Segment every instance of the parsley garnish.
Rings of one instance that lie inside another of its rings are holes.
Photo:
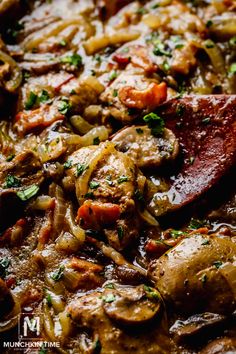
[[[156,136],[154,137],[160,136],[163,134],[165,125],[164,121],[161,117],[156,114],[152,112],[144,116],[143,120],[147,123],[148,126],[151,130],[152,135]]]
[[[146,297],[153,300],[153,299],[155,300],[159,300],[159,295],[156,290],[146,285],[144,285],[143,288],[146,294]]]
[[[76,176],[79,177],[88,167],[86,165],[78,163],[76,169]]]
[[[124,230],[122,226],[118,226],[117,229],[118,236],[119,240],[122,240],[124,236]]]
[[[236,63],[232,63],[228,71],[230,74],[236,74]]]
[[[9,267],[10,263],[11,263],[9,259],[5,257],[6,258],[1,259],[0,262],[0,276],[1,278],[5,278],[7,274],[7,268]]]
[[[64,275],[64,271],[65,267],[64,265],[60,265],[59,269],[51,275],[51,278],[55,281],[57,281],[61,280]]]
[[[112,294],[108,294],[107,296],[103,296],[102,299],[104,302],[109,303],[110,303],[116,300],[116,297]]]
[[[157,56],[163,56],[172,57],[171,53],[166,50],[165,49],[165,45],[162,43],[157,43],[154,48],[153,50],[153,54]]]
[[[10,155],[6,157],[6,161],[9,162],[15,157],[15,154],[10,154]]]
[[[109,81],[112,81],[116,79],[118,75],[116,71],[113,71],[109,77]]]
[[[20,186],[21,184],[21,183],[20,179],[16,177],[13,175],[8,175],[5,180],[5,187],[8,188],[16,188]]]
[[[70,111],[71,107],[71,106],[68,100],[66,99],[61,99],[63,100],[59,101],[58,106],[58,111],[64,115],[65,115]]]
[[[96,189],[101,185],[99,183],[95,181],[91,181],[89,184],[89,187],[92,189]]]
[[[220,261],[214,261],[213,264],[218,270],[222,265],[223,263]]]
[[[122,184],[121,183],[129,181],[129,178],[127,176],[124,175],[120,176],[117,180],[118,184]]]
[[[82,58],[79,54],[75,53],[74,54],[61,58],[61,62],[63,63],[67,63],[77,68],[81,67],[83,63],[82,62]]]
[[[38,98],[39,102],[43,103],[47,102],[50,98],[49,94],[46,90],[42,90],[42,91]]]
[[[27,100],[25,103],[25,108],[26,110],[30,110],[35,104],[37,101],[38,96],[32,91],[31,91]]]
[[[63,165],[65,169],[70,169],[72,166],[72,161],[71,160],[67,160],[64,164],[65,165]]]
[[[190,229],[194,230],[202,227],[206,224],[206,220],[201,220],[192,218],[188,227]]]

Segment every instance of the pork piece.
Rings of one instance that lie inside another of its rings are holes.
[[[183,163],[176,175],[171,178],[171,187],[168,192],[158,197],[164,199],[168,197],[169,202],[163,212],[173,211],[193,201],[213,186],[236,162],[236,95],[213,95],[209,96],[188,96],[178,99],[174,99],[163,105],[159,113],[165,120],[166,128],[171,129],[178,139],[184,155]],[[155,215],[160,215],[156,205]]]
[[[82,297],[70,303],[65,310],[75,324],[71,324],[77,331],[88,328],[94,339],[95,337],[99,340],[101,347],[101,353],[106,354],[111,353],[116,354],[132,352],[157,354],[170,352],[169,341],[166,336],[165,329],[165,316],[162,316],[161,305],[161,301],[158,294],[154,289],[141,285],[137,287],[125,287],[119,288],[113,285],[114,289],[106,289],[101,292],[95,292]],[[146,327],[141,326],[144,322]],[[147,325],[151,321],[150,327]]]
[[[192,236],[184,239],[177,245],[158,259],[152,262],[149,267],[149,276],[153,279],[165,302],[179,314],[194,314],[204,312],[211,312],[224,315],[230,314],[234,311],[236,306],[235,289],[235,276],[236,268],[235,264],[236,250],[236,243],[229,237],[221,237],[216,234],[212,235],[206,235],[196,234]]]
[[[139,221],[136,212],[136,205],[134,200],[135,190],[139,188],[140,181],[144,178],[127,155],[117,151],[111,142],[102,143],[98,146],[92,146],[79,149],[69,157],[71,168],[67,169],[67,173],[75,184],[76,193],[80,206],[78,213],[78,221],[83,229],[91,229],[100,231],[104,230],[110,244],[118,250],[122,249],[138,236]]]
[[[117,133],[115,135],[112,140],[116,145],[116,148],[121,151],[128,155],[135,163],[139,168],[153,168],[158,167],[168,160],[173,160],[177,157],[179,149],[179,145],[177,140],[174,134],[168,129],[164,129],[163,135],[156,137],[151,133],[151,129],[146,126],[132,126],[123,129]]]

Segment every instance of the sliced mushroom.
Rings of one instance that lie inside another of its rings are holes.
[[[174,340],[179,343],[185,342],[191,337],[196,337],[196,335],[202,335],[207,330],[211,329],[215,329],[216,326],[221,324],[225,322],[226,317],[221,315],[207,312],[206,313],[194,315],[183,321],[177,320],[174,324],[170,329],[170,333],[174,336]]]
[[[116,144],[116,148],[130,156],[132,160],[136,163],[138,167],[143,168],[150,168],[159,167],[162,163],[166,161],[175,159],[178,154],[179,149],[179,145],[177,140],[173,132],[168,129],[164,129],[163,135],[159,137],[155,137],[151,132],[150,128],[146,126],[132,126],[121,130],[113,137],[112,141]]]
[[[105,312],[109,318],[116,321],[121,324],[128,325],[143,324],[149,321],[155,317],[161,310],[161,299],[158,291],[150,287],[141,285],[135,288],[133,287],[120,288],[109,290],[111,289],[106,289],[103,297],[104,301],[103,306]]]
[[[20,311],[20,306],[18,302],[13,297],[10,291],[7,287],[5,282],[0,278],[0,306],[1,310],[0,315],[0,333],[8,330],[14,327],[17,323],[18,319],[18,315]]]

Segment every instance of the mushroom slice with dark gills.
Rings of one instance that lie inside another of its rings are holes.
[[[226,315],[233,313],[236,307],[236,243],[229,237],[221,237],[216,234],[212,235],[206,235],[196,234],[184,239],[173,248],[158,259],[152,262],[149,267],[149,275],[155,283],[164,300],[170,307],[175,309],[176,313],[187,315],[204,312],[211,312]]]
[[[0,333],[3,332],[7,331],[12,328],[15,327],[18,321],[18,316],[20,312],[20,306],[17,300],[13,298],[11,291],[7,288],[5,281],[0,278],[0,306],[1,310],[0,317]]]
[[[139,168],[153,168],[158,167],[168,160],[173,160],[177,157],[179,149],[178,141],[174,134],[171,130],[164,128],[162,133],[156,137],[148,126],[132,126],[123,129],[116,133],[112,140],[116,144],[116,148],[129,156],[136,163]]]
[[[65,310],[66,314],[71,318],[72,324],[71,328],[76,328],[76,331],[89,329],[90,336],[99,340],[102,354],[121,354],[131,352],[137,352],[141,354],[148,353],[157,354],[170,352],[170,340],[167,336],[166,325],[166,318],[163,311],[161,299],[157,291],[143,285],[136,287],[126,287],[113,284],[113,289],[106,288],[101,292],[94,292],[86,295],[69,303]]]
[[[83,229],[90,229],[104,232],[111,246],[118,250],[122,250],[124,248],[138,236],[139,226],[139,220],[136,211],[136,204],[134,200],[135,191],[138,189],[142,191],[145,182],[145,178],[138,170],[131,159],[126,155],[116,150],[113,143],[108,142],[95,146],[84,147],[78,150],[69,157],[68,162],[70,167],[67,171],[68,178],[75,184],[76,195],[80,205],[77,219]]]

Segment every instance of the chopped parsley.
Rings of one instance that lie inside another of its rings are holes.
[[[62,58],[61,57],[61,62],[64,63],[66,63],[77,68],[80,68],[82,66],[83,62],[82,63],[82,58],[79,54],[75,53],[74,54],[66,56]]]
[[[163,43],[159,42],[160,43],[155,44],[155,46],[153,50],[153,54],[157,56],[163,56],[172,57],[171,53],[169,51],[165,50],[165,45]]]
[[[155,299],[153,300],[158,300],[158,301],[160,300],[158,292],[154,289],[148,286],[144,285],[143,288],[146,294],[146,297],[152,300]]]
[[[109,81],[112,81],[116,79],[118,75],[116,71],[113,71],[109,77]]]
[[[6,179],[5,180],[5,187],[8,188],[16,188],[20,186],[21,184],[21,183],[20,179],[16,177],[13,175],[7,175]]]
[[[93,140],[93,145],[99,145],[100,143],[100,138],[99,137],[95,137]]]
[[[59,101],[58,106],[58,110],[61,114],[65,115],[70,111],[71,107],[71,106],[68,100],[66,99],[61,99],[63,100]]]
[[[76,167],[76,175],[78,178],[81,174],[82,176],[82,174],[88,167],[84,164],[82,164],[78,163]]]
[[[15,154],[11,154],[6,157],[6,161],[8,162],[12,161],[12,160],[15,156]]]
[[[122,240],[124,236],[124,230],[122,226],[118,226],[117,229],[118,236],[119,240]]]
[[[17,196],[23,201],[26,201],[31,198],[38,193],[39,189],[39,187],[38,186],[34,184],[27,188],[23,190],[17,192]]]
[[[31,90],[28,98],[26,102],[25,103],[25,109],[28,110],[29,110],[36,104],[38,96],[32,91]]]
[[[152,112],[144,116],[143,119],[148,126],[151,130],[152,135],[156,137],[163,135],[165,125],[164,121],[161,117],[156,114]]]
[[[207,118],[202,119],[202,123],[206,125],[210,123],[211,119],[210,117],[205,117]]]
[[[142,203],[146,202],[145,201],[144,197],[140,190],[138,189],[136,189],[134,195],[136,200]]]
[[[147,9],[143,8],[145,7],[141,7],[137,9],[136,14],[138,14],[142,15],[147,13],[148,12]]]
[[[47,294],[45,298],[48,306],[51,307],[52,305],[52,298],[50,294]]]
[[[232,63],[228,71],[230,74],[236,74],[236,63]]]
[[[84,197],[84,198],[89,199],[94,199],[94,195],[93,192],[89,192],[85,194]]]
[[[58,281],[62,279],[64,275],[64,271],[65,267],[64,265],[60,265],[59,269],[51,275],[51,277],[54,281]]]
[[[101,185],[96,181],[92,181],[89,183],[89,187],[92,189],[96,189]]]
[[[123,175],[121,176],[117,179],[118,184],[119,184],[129,181],[129,178],[127,176]]]
[[[3,257],[0,261],[0,277],[4,279],[8,273],[7,270],[11,262],[10,261],[6,256],[4,259]]]
[[[223,264],[222,261],[214,261],[213,264],[218,270],[222,265]]]
[[[64,165],[64,169],[70,169],[72,166],[72,161],[70,160],[68,160],[64,163],[63,167]]]
[[[115,89],[113,91],[113,97],[117,97],[118,95],[118,91],[119,90]]]
[[[60,46],[65,47],[67,45],[67,41],[63,39],[64,40],[62,40],[59,42]]]
[[[206,220],[201,220],[192,218],[188,227],[190,229],[195,230],[202,227],[206,224]]]
[[[177,238],[186,234],[186,232],[180,230],[176,230],[172,229],[170,232],[171,237],[176,238]]]
[[[209,240],[205,240],[200,244],[203,245],[209,245],[210,243],[210,241]]]
[[[46,90],[42,90],[42,91],[38,98],[39,102],[43,103],[47,102],[50,98],[49,94]]]
[[[236,44],[236,36],[232,37],[229,41],[230,45],[235,46]]]
[[[113,283],[109,283],[105,285],[105,288],[112,289],[116,288],[115,287]]]
[[[111,294],[106,295],[108,296],[102,296],[102,300],[107,303],[110,303],[116,300],[116,297],[111,293]]]

